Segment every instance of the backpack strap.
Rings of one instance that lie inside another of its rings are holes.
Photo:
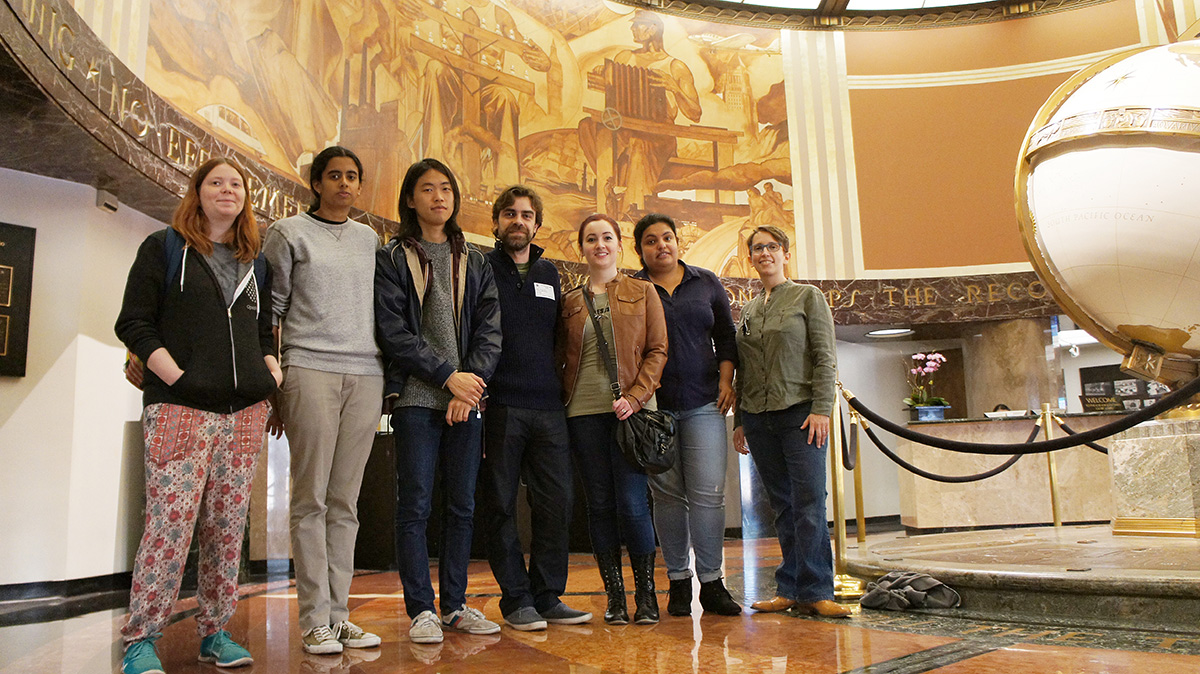
[[[175,277],[179,274],[183,259],[183,252],[186,245],[185,239],[172,227],[166,227],[164,250],[167,271],[164,286],[164,291],[174,281]]]

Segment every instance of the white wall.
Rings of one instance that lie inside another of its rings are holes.
[[[909,356],[915,352],[951,348],[966,348],[961,340],[940,340],[916,342],[906,340],[859,343],[839,341],[837,345],[840,381],[867,407],[891,421],[903,425],[909,421],[909,412],[902,400],[910,394],[905,376]],[[902,470],[880,452],[865,434],[860,434],[860,461],[863,466],[864,516],[869,517],[900,515],[898,470]],[[853,474],[847,471],[845,477],[846,511],[848,519],[855,516]],[[895,449],[901,441],[884,431],[877,430],[878,437],[890,448]]]
[[[129,570],[140,530],[142,483],[140,413],[140,393],[124,382],[121,371],[125,351],[112,332],[127,273],[140,241],[164,224],[123,206],[115,215],[96,209],[94,188],[0,168],[0,222],[37,228],[26,377],[0,377],[0,513],[0,585],[84,578]]]
[[[911,341],[898,343],[863,344],[844,342],[837,342],[839,373],[842,384],[871,409],[898,423],[908,420],[901,401],[907,394],[907,387],[902,373],[903,357],[911,352]],[[898,515],[900,511],[897,471],[896,466],[878,451],[865,435],[860,435],[860,450],[859,459],[863,466],[864,516],[869,517]],[[856,516],[853,479],[853,474],[847,470],[845,477],[846,511],[848,519]],[[882,439],[887,443],[890,437],[884,432]],[[844,399],[839,402],[845,411],[846,404]],[[850,416],[845,412],[847,423]]]

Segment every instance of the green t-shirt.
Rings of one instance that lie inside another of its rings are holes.
[[[611,391],[609,374],[600,354],[592,320],[588,318],[584,324],[584,328],[578,374],[567,411],[568,417],[612,412],[613,397]],[[613,352],[613,332],[607,293],[593,295],[593,301],[611,356]]]

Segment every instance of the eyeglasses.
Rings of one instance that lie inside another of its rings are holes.
[[[772,253],[777,253],[782,249],[782,245],[777,242],[770,242],[768,243],[762,243],[751,246],[751,250],[752,254],[757,255],[763,253],[764,251]]]

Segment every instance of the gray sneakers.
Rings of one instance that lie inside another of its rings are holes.
[[[409,633],[410,641],[419,644],[426,644],[441,643],[443,639],[443,634],[440,622],[437,615],[432,611],[425,610],[412,619]]]
[[[547,627],[547,622],[532,606],[525,606],[504,616],[505,623],[514,629],[520,631],[534,631],[545,630]]]
[[[559,602],[556,606],[540,613],[540,617],[548,623],[569,625],[584,623],[590,621],[593,617],[591,613],[574,609],[569,607],[564,602]]]
[[[470,634],[483,635],[494,634],[500,632],[500,626],[494,622],[487,620],[479,610],[465,606],[442,617],[442,626],[453,630]]]

